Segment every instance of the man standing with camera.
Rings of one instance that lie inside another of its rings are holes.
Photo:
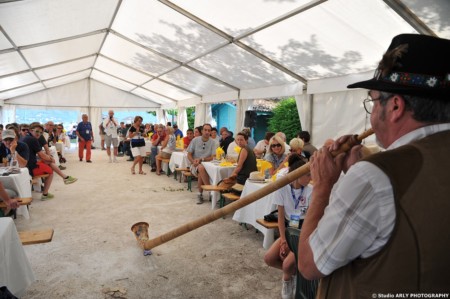
[[[109,158],[109,163],[113,163],[111,162],[117,163],[118,149],[119,142],[118,137],[118,132],[119,124],[118,120],[114,117],[114,111],[109,109],[108,113],[109,117],[105,118],[102,124],[105,130],[105,141],[107,154]],[[111,153],[111,144],[113,145],[114,151],[114,157],[112,160]]]

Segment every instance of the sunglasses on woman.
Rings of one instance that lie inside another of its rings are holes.
[[[281,147],[281,144],[273,144],[272,143],[271,148],[280,147]]]

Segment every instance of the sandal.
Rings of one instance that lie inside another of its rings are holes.
[[[131,169],[131,174],[133,175],[137,174],[135,172],[135,169]]]
[[[143,171],[140,171],[139,174],[141,175],[145,175],[147,174]]]
[[[156,172],[156,175],[160,176],[162,174],[160,172]]]

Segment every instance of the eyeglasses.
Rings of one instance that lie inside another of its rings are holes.
[[[281,147],[281,144],[273,144],[272,143],[271,148],[280,147]]]
[[[381,94],[378,98],[374,99],[369,94],[367,98],[363,101],[363,105],[365,110],[368,114],[371,114],[373,109],[374,104],[373,102],[377,101],[386,100],[386,101],[390,99],[390,98],[394,96],[394,94],[390,94],[388,97],[384,97],[384,99]]]
[[[369,95],[363,102],[363,104],[364,108],[367,113],[367,114],[371,114],[373,109],[374,104],[373,102],[381,99],[380,98],[374,99],[372,99]]]
[[[38,135],[42,134],[43,132],[44,131],[40,131],[34,130],[33,132]]]
[[[59,130],[60,130],[64,129],[61,127],[56,128]]]

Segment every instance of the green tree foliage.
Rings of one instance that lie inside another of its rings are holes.
[[[195,113],[195,106],[191,107],[187,107],[186,109],[188,124],[188,128],[194,129]]]
[[[296,103],[294,98],[289,98],[279,102],[273,110],[273,116],[268,120],[269,126],[269,131],[274,132],[278,132],[280,131],[286,134],[286,142],[288,143],[292,138],[296,137],[296,135],[301,129],[300,121],[297,108]]]

